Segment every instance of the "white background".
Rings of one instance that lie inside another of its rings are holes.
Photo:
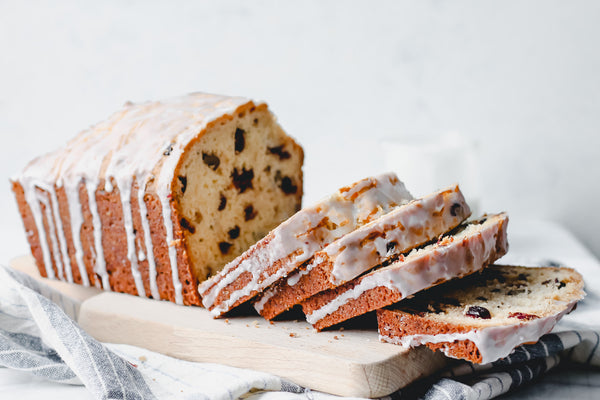
[[[512,219],[538,218],[561,222],[596,254],[600,256],[600,130],[600,1],[505,1],[501,2],[385,1],[242,1],[158,2],[154,1],[54,2],[0,1],[0,182],[0,243],[12,243],[0,262],[28,250],[7,179],[35,156],[60,146],[80,130],[108,116],[126,101],[141,101],[200,91],[246,96],[267,100],[283,126],[305,147],[305,205],[355,179],[385,171],[383,140],[404,141],[453,131],[477,143],[480,208],[490,212],[507,210]],[[413,176],[424,167],[417,159],[411,170],[395,172]]]

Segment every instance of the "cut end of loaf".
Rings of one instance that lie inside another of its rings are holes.
[[[177,199],[179,219],[194,274],[200,282],[219,271],[222,267],[264,236],[277,225],[300,209],[303,189],[302,176],[303,151],[301,147],[285,134],[265,105],[256,106],[252,102],[238,109],[231,118],[222,118],[211,124],[200,138],[190,144],[174,177],[173,196]]]

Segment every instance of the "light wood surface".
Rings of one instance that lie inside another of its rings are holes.
[[[352,329],[317,332],[305,321],[282,321],[271,324],[257,315],[214,320],[204,308],[179,306],[165,301],[158,301],[117,293],[105,292],[95,289],[41,278],[33,264],[33,260],[29,257],[12,261],[12,266],[42,280],[71,297],[81,301],[78,321],[82,328],[100,341],[134,345],[184,360],[218,363],[276,374],[305,387],[343,396],[378,397],[387,395],[410,383],[439,369],[448,362],[443,356],[426,348],[419,348],[408,351],[394,345],[379,342],[376,330]]]

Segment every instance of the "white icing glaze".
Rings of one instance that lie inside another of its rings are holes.
[[[541,336],[551,331],[557,322],[567,313],[571,311],[577,302],[576,300],[567,304],[563,310],[556,314],[520,323],[478,328],[462,333],[439,334],[435,335],[420,334],[408,335],[401,338],[387,336],[385,332],[379,331],[380,340],[402,346],[406,348],[419,346],[428,343],[437,343],[470,340],[476,345],[482,357],[482,364],[493,362],[510,354],[515,347],[528,342],[537,342]],[[448,356],[452,357],[448,352],[448,348],[446,347],[441,350]]]
[[[412,196],[392,172],[377,177],[364,179],[349,187],[343,188],[311,207],[303,209],[282,223],[263,239],[253,246],[248,251],[225,266],[221,272],[211,279],[200,284],[199,289],[204,306],[210,309],[213,315],[217,316],[227,311],[240,299],[257,293],[295,269],[326,245],[390,210],[394,207],[412,200]],[[224,288],[246,272],[251,272],[251,281],[241,289],[229,294],[228,298],[215,306],[215,300]],[[274,274],[268,275],[266,271],[273,263],[288,256],[291,258],[281,265]]]
[[[323,304],[317,309],[306,315],[307,322],[313,324],[331,314],[348,302],[357,299],[366,291],[379,287],[386,287],[396,292],[403,298],[429,287],[441,280],[447,280],[473,272],[494,261],[490,259],[490,255],[496,247],[501,223],[507,224],[507,218],[505,214],[489,217],[483,224],[471,224],[458,234],[454,236],[452,241],[446,244],[442,243],[433,244],[421,249],[415,249],[402,261],[398,261],[386,267],[375,270],[359,278],[355,286],[343,292],[330,301]]]
[[[352,232],[329,245],[323,251],[333,263],[331,282],[335,287],[354,278],[380,264],[388,258],[387,243],[395,241],[396,245],[395,254],[406,251],[430,240],[456,226],[470,215],[470,210],[457,185],[450,187],[409,203],[392,211],[378,219]],[[381,232],[386,237],[378,237],[373,241],[363,242],[372,232]],[[460,204],[460,214],[453,216],[451,210],[454,204]],[[405,229],[399,229],[398,224],[402,225]]]
[[[44,263],[49,277],[54,277],[49,242],[56,243],[56,238],[46,236],[43,228],[40,201],[35,194],[36,188],[44,188],[54,197],[54,182],[60,188],[64,188],[68,200],[76,259],[85,284],[86,278],[80,234],[83,221],[82,209],[79,203],[78,186],[82,181],[87,189],[93,222],[94,247],[91,251],[94,261],[94,272],[99,275],[105,289],[110,290],[102,246],[101,224],[95,197],[96,188],[111,192],[114,188],[111,178],[119,189],[123,206],[123,219],[126,231],[127,257],[131,264],[131,271],[139,293],[144,293],[138,268],[132,224],[130,198],[132,178],[136,177],[139,182],[149,182],[156,172],[159,180],[152,186],[161,202],[166,233],[176,298],[177,303],[182,303],[181,283],[178,275],[176,249],[170,245],[173,241],[173,229],[169,197],[174,171],[187,144],[206,128],[209,123],[226,114],[232,115],[239,107],[251,101],[244,98],[196,93],[159,102],[152,102],[135,105],[129,104],[106,120],[79,134],[63,149],[38,158],[30,163],[21,174],[13,179],[22,185],[26,201],[31,209],[39,237]],[[145,206],[140,201],[140,207],[148,254],[153,254]],[[155,264],[149,261],[152,297],[158,298]],[[172,148],[167,157],[165,153],[168,143]],[[103,179],[104,187],[98,188]],[[144,198],[142,192],[137,200]],[[53,246],[53,254],[58,255]],[[54,229],[59,230],[58,222]]]
[[[340,285],[379,265],[391,257],[403,253],[448,231],[457,225],[470,215],[470,210],[457,184],[396,208],[327,245],[323,250],[316,252],[305,268],[301,268],[290,274],[285,283],[267,288],[262,298],[254,305],[259,314],[267,303],[266,296],[270,299],[278,293],[285,291],[287,287],[295,285],[314,268],[327,261],[332,263],[332,271],[329,279],[332,287]],[[397,242],[396,246],[388,252],[387,245],[391,242]],[[374,234],[379,235],[373,240],[369,239]]]

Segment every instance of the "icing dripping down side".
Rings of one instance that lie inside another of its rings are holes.
[[[176,300],[182,304],[182,287],[179,281],[176,249],[173,245],[173,224],[171,218],[170,185],[179,161],[188,143],[202,133],[211,122],[226,115],[234,115],[239,107],[252,103],[250,99],[198,93],[162,101],[127,105],[106,120],[84,131],[70,141],[66,147],[33,160],[20,175],[11,179],[23,187],[25,201],[29,206],[38,235],[44,267],[49,278],[56,278],[52,265],[56,265],[59,279],[73,281],[72,268],[56,193],[57,189],[64,189],[69,212],[75,259],[84,285],[91,284],[83,261],[87,257],[91,258],[94,272],[105,290],[111,290],[102,243],[102,228],[96,196],[98,190],[112,191],[116,186],[119,190],[126,236],[123,244],[127,246],[127,255],[138,294],[146,296],[138,262],[148,259],[151,295],[157,299],[161,298],[156,280],[157,275],[147,209],[144,200],[144,193],[157,192],[163,216]],[[137,198],[139,205],[146,252],[136,253],[131,201],[133,177],[141,184]],[[82,241],[84,218],[79,192],[80,186],[87,194],[92,226],[90,230],[92,244],[89,255],[85,253]],[[39,187],[48,193],[48,200],[37,193]],[[44,218],[48,221],[48,229],[44,230]],[[167,143],[173,151],[164,149]],[[46,208],[43,215],[42,205]]]

